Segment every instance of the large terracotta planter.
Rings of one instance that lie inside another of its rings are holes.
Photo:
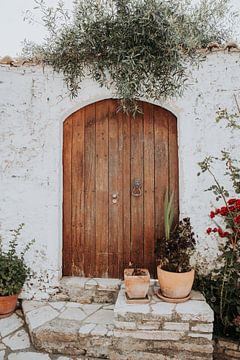
[[[0,296],[0,318],[7,317],[11,315],[14,311],[16,307],[18,297],[18,293],[17,295],[5,296]]]
[[[162,295],[168,298],[175,299],[181,299],[185,298],[190,294],[192,287],[194,279],[195,271],[193,268],[190,272],[177,273],[171,272],[164,270],[159,266],[157,268],[158,282],[159,280],[160,290]]]
[[[134,269],[130,268],[124,270],[124,280],[126,292],[127,294],[130,299],[142,299],[146,297],[148,293],[150,282],[150,275],[148,270],[146,269],[140,269],[143,274],[144,275],[132,275],[134,271]]]

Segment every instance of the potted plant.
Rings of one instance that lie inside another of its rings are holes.
[[[157,270],[158,279],[160,287],[160,292],[157,294],[166,301],[177,302],[181,302],[187,300],[191,291],[194,279],[195,270],[193,269],[190,261],[196,245],[190,221],[190,218],[186,217],[173,226],[174,211],[173,208],[173,193],[169,198],[168,193],[165,198],[164,211],[164,218],[165,234],[164,238],[157,241],[157,260],[159,263]]]
[[[148,293],[150,282],[150,274],[148,270],[147,269],[132,267],[132,265],[130,261],[129,268],[124,269],[124,281],[126,293],[126,296],[127,300],[134,300],[131,302],[137,302],[148,301]]]
[[[29,249],[32,244],[33,244],[34,240],[27,243],[22,251],[18,255],[17,248],[18,238],[24,225],[25,224],[20,224],[17,229],[11,230],[12,238],[9,242],[8,249],[4,251],[3,246],[2,239],[0,236],[0,318],[10,316],[14,311],[16,307],[18,295],[19,295],[26,280],[30,274],[30,268],[26,264],[24,258],[25,254]]]

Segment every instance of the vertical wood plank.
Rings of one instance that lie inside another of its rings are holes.
[[[116,113],[117,106],[116,105],[116,101],[110,99],[109,104],[109,277],[116,278],[123,275],[119,273],[120,264],[122,261],[122,212],[122,172],[122,159],[121,155],[122,141],[122,137],[120,132],[121,120],[121,112]]]
[[[177,120],[173,114],[169,113],[168,112],[169,130],[169,186],[170,192],[174,192],[174,220],[175,224],[178,221],[179,217],[179,182],[178,159],[178,152],[177,129]]]
[[[131,154],[131,120],[129,115],[124,114],[122,117],[123,146],[122,153],[122,180],[123,202],[123,240],[122,238],[123,246],[123,257],[122,272],[123,268],[127,268],[131,259],[131,158],[130,160]]]
[[[109,219],[108,208],[108,101],[103,101],[96,103],[96,271],[99,277],[108,277],[108,224]]]
[[[142,184],[142,195],[144,191],[143,172],[143,114],[138,114],[133,118],[131,120],[131,257],[132,261],[135,266],[142,266],[144,258],[143,253],[143,195],[136,197],[132,195],[133,184],[135,180],[140,180]]]
[[[155,274],[155,263],[154,259],[155,241],[155,233],[154,229],[155,225],[155,221],[154,216],[155,216],[154,195],[154,135],[153,112],[153,105],[144,102],[144,267],[148,268],[152,276]]]
[[[72,211],[71,194],[71,177],[72,155],[72,116],[71,116],[65,120],[63,127],[63,135],[64,133],[63,142],[63,275],[67,276],[71,275],[71,268],[72,246],[72,242],[71,215]]]
[[[83,108],[81,110],[73,114],[72,119],[73,134],[72,155],[72,270],[74,274],[80,276],[84,276],[84,115],[85,113]]]
[[[118,185],[120,189],[121,195],[120,197],[121,201],[119,209],[119,213],[118,230],[119,234],[118,241],[118,254],[119,258],[118,265],[118,278],[123,278],[124,266],[124,250],[125,244],[127,241],[124,236],[124,212],[123,201],[124,197],[123,186],[123,164],[124,144],[123,121],[124,116],[123,112],[119,112],[117,113],[118,123],[118,129],[119,145],[118,149],[119,155],[119,170]],[[118,103],[116,99],[115,104],[116,102],[116,108],[118,107]],[[129,212],[129,218],[130,216],[130,210]],[[129,161],[130,163],[130,158]]]
[[[161,239],[164,235],[164,202],[165,194],[168,188],[169,180],[169,170],[168,147],[168,123],[167,111],[159,107],[154,106],[154,118],[155,140],[155,239]]]
[[[84,169],[85,179],[84,185],[85,189],[85,206],[84,210],[85,220],[85,226],[84,230],[85,234],[84,245],[84,270],[85,276],[90,277],[96,276],[96,216],[96,202],[95,204],[96,194],[96,137],[95,104],[91,104],[85,108],[85,148],[84,163],[85,171]]]

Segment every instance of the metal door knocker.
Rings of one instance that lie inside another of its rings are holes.
[[[142,195],[142,185],[141,180],[137,179],[136,178],[133,182],[132,193],[133,196],[138,197]]]

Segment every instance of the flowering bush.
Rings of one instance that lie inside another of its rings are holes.
[[[218,258],[218,266],[208,275],[198,277],[198,285],[206,297],[208,302],[214,310],[215,316],[215,333],[235,338],[239,338],[240,328],[240,246],[240,199],[236,198],[232,198],[228,200],[224,198],[227,204],[210,212],[209,216],[215,224],[215,227],[210,227],[206,230],[207,234],[214,234],[217,238],[221,254]],[[219,217],[221,225],[215,220]]]
[[[217,201],[222,200],[223,205],[210,212],[209,216],[215,226],[208,227],[206,231],[208,235],[215,235],[220,252],[216,262],[216,267],[207,275],[198,275],[197,285],[204,294],[208,302],[214,311],[215,316],[214,329],[215,333],[238,339],[240,332],[240,198],[236,195],[240,193],[240,161],[232,158],[230,153],[224,150],[220,158],[209,156],[199,164],[203,173],[207,172],[212,176],[214,183],[208,190],[213,192]],[[236,194],[235,197],[230,198],[229,193],[220,183],[216,177],[212,169],[212,164],[216,161],[220,161],[224,162],[226,170],[224,175],[230,178],[232,185],[231,192]],[[226,110],[217,116],[217,122],[226,116],[227,126],[235,129],[239,129],[240,109],[238,105],[239,114],[229,115]]]
[[[209,215],[214,222],[216,226],[215,228],[209,227],[207,230],[207,234],[216,233],[222,238],[227,238],[231,244],[233,248],[235,248],[239,239],[240,235],[240,199],[235,198],[231,198],[226,202],[226,206],[220,208],[216,208],[215,211],[211,211]],[[215,219],[217,215],[223,219],[224,219],[225,225],[225,230],[219,225]]]

